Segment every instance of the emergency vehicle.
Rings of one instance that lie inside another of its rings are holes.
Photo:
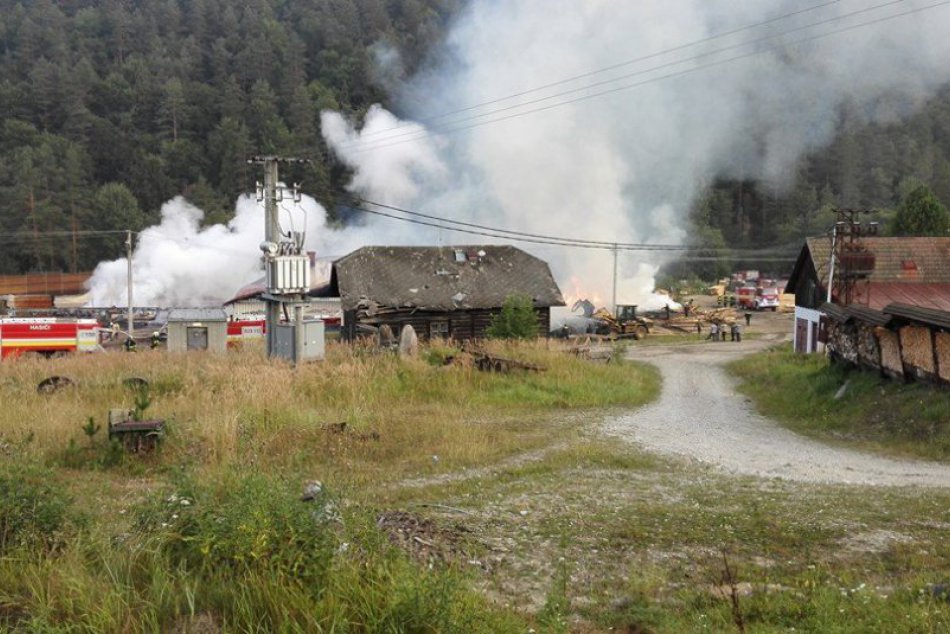
[[[266,317],[258,315],[241,315],[232,317],[227,324],[227,347],[237,347],[245,342],[262,340],[266,334]],[[337,316],[331,316],[322,318],[327,332],[339,332],[342,320]]]
[[[246,342],[263,339],[266,333],[266,319],[262,316],[243,316],[234,318],[227,322],[227,343],[228,347],[236,347]]]
[[[747,310],[768,310],[776,311],[779,304],[779,290],[774,287],[758,288],[750,286],[738,288],[736,292],[737,301],[736,302],[739,306]]]
[[[93,319],[27,318],[0,318],[0,358],[14,357],[29,352],[43,354],[49,356],[56,353],[71,352],[93,352],[99,349],[99,323]]]

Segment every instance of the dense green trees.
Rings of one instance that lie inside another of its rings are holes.
[[[881,221],[886,233],[894,235],[948,235],[937,206],[950,203],[950,86],[907,120],[888,123],[868,123],[855,114],[855,108],[847,103],[841,108],[839,133],[831,145],[802,158],[784,183],[722,180],[711,183],[694,203],[689,216],[689,234],[698,250],[688,255],[723,246],[735,249],[771,248],[767,256],[796,255],[805,237],[826,234],[834,224],[836,206],[875,210],[870,219]],[[703,260],[673,262],[664,272],[675,279],[693,275],[712,280],[723,269]],[[790,265],[750,256],[731,262],[735,268],[755,268],[782,274]],[[931,223],[910,219],[922,215],[935,219]],[[930,196],[915,190],[922,183]]]
[[[329,206],[346,173],[326,166],[319,126],[320,108],[331,107],[358,113],[386,96],[375,81],[370,46],[383,41],[399,49],[411,71],[441,35],[459,0],[315,0],[311,2],[202,0],[80,0],[68,2],[0,0],[0,45],[0,233],[17,234],[0,253],[0,273],[44,269],[84,269],[122,249],[122,239],[84,236],[82,230],[138,228],[156,219],[160,204],[180,193],[209,210],[209,222],[226,220],[238,194],[251,188],[260,175],[249,170],[244,160],[255,153],[273,152],[319,159],[286,177],[303,182]],[[68,233],[41,240],[28,237],[52,231]]]
[[[300,181],[330,209],[348,173],[340,164],[328,162],[320,131],[320,109],[330,108],[358,114],[387,96],[375,69],[374,56],[389,45],[400,52],[405,72],[411,73],[445,33],[446,23],[464,0],[247,0],[73,0],[69,2],[0,0],[0,180],[0,234],[14,235],[0,251],[0,272],[89,268],[102,258],[121,253],[121,240],[84,236],[81,231],[144,225],[156,220],[161,203],[180,193],[208,211],[208,222],[228,219],[237,195],[251,189],[260,175],[246,164],[246,157],[266,151],[315,159],[286,173],[287,180]],[[783,245],[796,249],[804,236],[822,233],[832,224],[835,205],[896,210],[911,182],[926,184],[941,203],[950,203],[950,88],[908,120],[894,123],[866,124],[860,109],[849,103],[840,108],[839,134],[831,146],[804,157],[783,182],[756,182],[742,179],[710,181],[688,214],[694,257],[682,270],[714,277],[726,264],[703,260],[723,246],[738,248]],[[899,230],[917,231],[913,223]]]
[[[947,209],[934,195],[927,186],[920,185],[911,190],[903,199],[895,214],[892,231],[894,235],[929,236],[950,236],[950,213]]]

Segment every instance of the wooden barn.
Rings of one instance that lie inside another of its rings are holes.
[[[486,330],[509,296],[520,295],[531,298],[537,315],[539,334],[547,334],[550,329],[550,307],[566,305],[546,262],[514,246],[478,245],[439,247],[363,247],[336,261],[333,265],[328,295],[340,297],[343,314],[343,339],[353,339],[363,331],[376,329],[386,324],[397,336],[403,326],[411,324],[422,341],[439,337],[461,340],[485,337]]]
[[[950,311],[950,238],[938,237],[867,237],[861,240],[873,257],[873,268],[868,276],[854,287],[855,294],[851,306],[880,311],[893,303],[941,311]],[[808,238],[796,262],[785,291],[795,295],[795,312],[794,347],[797,352],[814,352],[820,350],[826,338],[822,305],[826,302],[831,255],[831,238]],[[832,297],[831,304],[841,304],[840,298]]]

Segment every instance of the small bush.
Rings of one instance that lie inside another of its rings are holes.
[[[501,339],[527,339],[536,337],[538,333],[538,321],[531,298],[520,295],[511,295],[505,301],[500,313],[493,316],[491,323],[486,332],[489,337]]]
[[[138,511],[138,528],[157,537],[162,548],[174,562],[195,570],[228,570],[267,573],[314,582],[322,579],[330,563],[336,539],[334,532],[335,504],[324,492],[307,502],[301,501],[299,491],[294,490],[285,482],[255,474],[228,477],[213,486],[185,483],[175,493],[156,496]]]
[[[49,551],[58,545],[69,518],[70,497],[55,483],[53,472],[33,465],[8,467],[0,471],[0,554],[20,546]]]

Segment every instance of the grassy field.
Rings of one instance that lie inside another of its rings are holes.
[[[796,431],[830,442],[840,442],[883,453],[950,461],[950,389],[922,384],[904,384],[885,379],[873,373],[832,365],[823,355],[795,355],[787,345],[734,363],[730,369],[743,380],[740,390],[752,399],[763,413],[780,421]]]
[[[541,346],[498,351],[548,367],[546,373],[482,374],[465,364],[442,367],[447,350],[428,350],[426,360],[403,361],[367,350],[331,346],[328,360],[297,372],[248,351],[222,359],[143,353],[0,365],[0,437],[0,624],[29,631],[112,632],[670,632],[950,632],[950,491],[813,485],[732,476],[691,462],[651,455],[600,433],[601,420],[652,398],[659,386],[657,373],[634,364],[592,365]],[[132,406],[133,397],[120,383],[128,375],[149,378],[154,396],[144,415],[168,418],[171,432],[160,452],[140,459],[112,452],[99,431],[87,436],[88,416],[101,425],[108,406]],[[35,394],[36,382],[53,373],[72,376],[79,387],[46,397]],[[325,425],[347,421],[344,432]]]
[[[414,557],[412,548],[429,539],[401,544],[398,537],[419,526],[419,516],[377,506],[374,493],[397,487],[404,480],[469,470],[572,441],[583,427],[585,416],[568,414],[612,406],[636,406],[653,398],[660,384],[655,371],[630,364],[593,365],[541,344],[497,347],[496,352],[545,367],[545,372],[482,373],[465,361],[446,366],[441,363],[450,350],[427,349],[420,360],[405,360],[367,348],[331,345],[326,361],[296,370],[264,360],[258,349],[218,357],[199,355],[168,356],[157,352],[20,360],[0,367],[0,623],[29,628],[91,631],[250,630],[343,631],[519,631],[531,616],[492,605],[473,592],[449,556]],[[122,384],[130,376],[149,381],[149,398],[138,402],[142,417],[166,419],[169,432],[158,453],[130,458],[104,437],[108,408],[133,407],[138,396]],[[36,392],[37,383],[49,375],[69,376],[77,385],[46,396]],[[305,482],[322,482],[311,502],[299,501]]]

